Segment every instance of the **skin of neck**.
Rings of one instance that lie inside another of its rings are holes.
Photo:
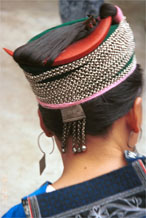
[[[104,174],[120,168],[127,165],[124,156],[124,150],[127,150],[128,131],[128,127],[125,126],[124,117],[115,122],[109,131],[107,135],[103,136],[96,136],[86,135],[86,143],[87,149],[85,152],[74,154],[72,151],[72,137],[69,138],[67,144],[67,153],[61,153],[64,166],[64,170],[62,176],[57,183],[54,183],[54,187],[58,188],[58,183],[60,187],[62,186],[66,186],[74,184],[88,180],[97,176],[100,176]],[[61,142],[55,136],[56,143],[60,151],[61,146]]]
[[[53,185],[55,189],[57,189],[72,185],[77,184],[81,182],[86,181],[95,177],[103,175],[112,171],[118,169],[127,165],[127,163],[124,157],[124,150],[130,150],[128,146],[129,137],[132,130],[135,135],[134,140],[135,140],[134,144],[136,144],[138,135],[140,129],[142,118],[142,100],[139,96],[135,101],[133,108],[123,117],[115,121],[111,127],[106,135],[96,136],[86,135],[86,143],[87,149],[85,152],[74,154],[72,151],[72,137],[69,137],[67,144],[67,150],[65,154],[61,152],[61,141],[54,135],[57,146],[60,151],[64,165],[64,169],[62,175]],[[45,132],[48,137],[52,137],[53,135],[50,131],[46,131],[43,124],[40,112],[39,111],[40,123],[42,128]]]

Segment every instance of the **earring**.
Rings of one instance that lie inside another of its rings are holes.
[[[38,146],[40,150],[43,154],[43,156],[40,160],[39,162],[40,176],[42,174],[46,166],[46,154],[42,149],[40,144],[40,140],[42,135],[46,133],[42,132],[38,135]],[[53,145],[52,151],[48,154],[52,154],[54,150],[55,145],[54,138],[55,137],[52,137]]]
[[[127,145],[129,148],[135,150],[136,145],[135,141],[140,141],[142,136],[142,129],[141,127],[140,132],[138,138],[138,140],[136,134],[133,132],[135,131],[131,131],[129,137]],[[134,133],[135,135],[135,136],[134,138]],[[131,139],[132,137],[132,141]]]

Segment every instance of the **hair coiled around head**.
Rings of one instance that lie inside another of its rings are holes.
[[[84,22],[85,21],[74,23],[74,24],[62,26],[61,28],[56,28],[46,33],[40,37],[34,40],[29,42],[22,46],[16,49],[13,56],[15,61],[23,68],[23,66],[34,67],[42,67],[46,66],[51,67],[56,57],[65,49],[70,45],[79,40],[89,35],[94,29],[98,24],[98,21],[93,16],[89,16],[89,19]],[[105,18],[109,16],[115,16],[117,11],[116,7],[110,4],[103,4],[100,9],[100,19]]]
[[[116,16],[117,12],[117,10],[115,6],[111,4],[107,3],[104,3],[100,8],[100,18],[103,19],[109,16],[113,17]]]
[[[86,134],[95,135],[102,135],[106,134],[114,122],[124,115],[129,112],[129,111],[132,107],[136,98],[136,97],[140,95],[142,91],[143,83],[142,70],[138,64],[137,67],[133,74],[130,76],[123,82],[118,86],[112,89],[106,93],[90,101],[86,102],[82,104],[82,107],[86,116]],[[43,108],[40,104],[39,106],[40,112],[41,112],[44,123],[47,129],[52,131],[61,140],[63,132],[63,124],[60,110],[54,110]],[[70,133],[71,135],[72,131],[72,129]],[[138,91],[141,90],[140,92]]]

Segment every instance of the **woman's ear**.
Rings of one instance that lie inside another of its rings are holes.
[[[135,132],[136,133],[138,133],[140,131],[142,122],[142,99],[141,97],[137,97],[135,100],[135,101],[133,106],[127,115],[128,120],[128,124],[131,130]]]
[[[47,130],[44,124],[42,117],[42,115],[39,109],[38,110],[38,114],[40,121],[40,126],[44,132],[45,132],[46,136],[51,137],[55,135],[51,132],[52,131]]]

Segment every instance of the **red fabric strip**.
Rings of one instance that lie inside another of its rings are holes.
[[[138,160],[145,174],[146,174],[146,169],[142,161],[143,160]]]

